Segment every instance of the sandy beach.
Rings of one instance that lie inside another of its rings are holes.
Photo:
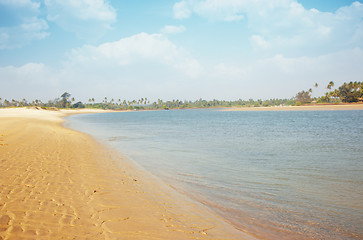
[[[293,106],[261,107],[248,107],[234,108],[230,108],[222,109],[222,111],[321,111],[342,110],[363,110],[363,104],[339,104],[335,105],[313,105],[297,106]]]
[[[0,183],[0,239],[255,239],[248,234],[236,229],[202,205],[192,201],[179,194],[172,189],[125,160],[120,158],[117,152],[99,143],[88,135],[62,127],[63,117],[69,114],[97,112],[101,110],[67,111],[51,111],[31,109],[0,109],[0,162],[1,166]]]

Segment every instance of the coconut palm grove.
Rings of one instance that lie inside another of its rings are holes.
[[[39,107],[45,109],[78,108],[92,108],[101,109],[124,110],[146,110],[169,109],[204,108],[237,107],[258,107],[281,106],[296,106],[316,104],[331,104],[352,103],[363,102],[363,82],[353,82],[345,83],[336,89],[334,82],[330,81],[326,87],[327,91],[324,96],[317,97],[313,97],[314,89],[319,87],[318,83],[315,83],[314,87],[307,90],[303,90],[299,92],[293,97],[289,99],[269,99],[263,100],[259,99],[255,100],[253,99],[245,100],[239,99],[234,101],[218,100],[207,100],[199,99],[194,101],[174,99],[167,101],[159,100],[151,102],[147,97],[136,100],[126,100],[121,98],[115,99],[110,99],[106,97],[100,101],[95,100],[95,98],[89,98],[87,102],[78,101],[70,93],[66,92],[59,97],[47,102],[43,102],[37,99],[30,101],[23,99],[19,100],[11,99],[12,100],[0,98],[0,107]]]

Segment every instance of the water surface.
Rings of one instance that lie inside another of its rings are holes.
[[[68,117],[68,124],[73,128],[89,133],[99,139],[106,141],[135,162],[187,195],[205,204],[224,217],[238,228],[251,232],[264,239],[363,239],[363,111],[344,111],[226,112],[214,110],[176,110],[174,111],[155,111],[75,115]]]

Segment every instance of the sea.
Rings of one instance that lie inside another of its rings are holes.
[[[261,239],[345,239],[363,239],[363,110],[329,111],[222,111],[218,109],[196,109],[194,110],[144,111],[122,112],[75,115],[67,117],[67,126],[89,134],[115,148],[127,158],[188,197],[203,204],[225,219],[237,228],[251,233]]]

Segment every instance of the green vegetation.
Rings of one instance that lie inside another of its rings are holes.
[[[308,103],[311,103],[312,101],[311,95],[311,91],[302,91],[298,93],[297,94],[295,97],[295,104],[299,106],[300,105]]]
[[[75,98],[70,98],[72,95],[66,92],[60,96],[62,97],[44,103],[38,99],[34,101],[29,102],[24,99],[22,101],[12,100],[11,102],[7,100],[2,101],[0,98],[0,107],[38,107],[46,109],[49,108],[93,108],[100,109],[123,110],[146,110],[169,109],[205,108],[239,107],[250,107],[271,106],[294,105],[295,103],[292,99],[288,99],[252,100],[254,99],[244,100],[240,99],[235,101],[215,100],[216,99],[209,101],[201,99],[194,101],[187,101],[189,100],[182,101],[178,99],[170,101],[164,101],[160,99],[152,103],[146,98],[142,98],[138,100],[134,100],[130,101],[118,99],[118,102],[113,99],[109,100],[106,96],[101,102],[96,102],[94,98],[90,98],[87,103],[83,103],[80,101],[75,102]]]
[[[326,103],[344,103],[363,102],[363,82],[353,82],[345,83],[337,89],[331,90],[334,86],[334,82],[330,81],[326,88],[331,91],[326,92],[325,95],[317,98],[311,98],[312,89],[309,89],[309,91],[302,91],[297,94],[294,99],[296,105],[301,105],[311,103],[315,103],[319,104]],[[315,86],[317,89],[318,85],[316,82]]]
[[[345,83],[337,89],[334,90],[326,93],[325,96],[320,97],[317,101],[319,103],[338,103],[342,102],[345,103],[358,102],[362,102],[363,100],[363,82],[348,82],[350,83]],[[331,81],[327,87],[330,91],[334,85],[335,84]]]
[[[63,93],[59,98],[44,103],[37,99],[31,102],[29,102],[24,99],[20,101],[12,99],[10,102],[9,100],[0,98],[0,107],[39,107],[44,109],[67,108],[94,108],[101,109],[124,110],[146,110],[169,109],[203,108],[243,107],[257,107],[280,106],[289,106],[309,104],[340,103],[363,102],[363,82],[353,82],[345,83],[337,89],[332,89],[335,83],[331,81],[326,87],[329,91],[323,96],[313,99],[311,95],[313,91],[311,88],[307,91],[302,91],[296,94],[296,96],[290,99],[286,99],[252,100],[254,99],[244,100],[240,99],[235,101],[216,100],[216,99],[208,101],[201,99],[194,101],[182,101],[178,99],[164,102],[163,100],[159,99],[152,103],[146,98],[142,98],[138,100],[134,100],[130,101],[118,99],[116,102],[114,99],[108,100],[107,96],[100,102],[96,102],[94,98],[90,98],[87,103],[83,103],[80,101],[76,101],[74,97],[71,98],[71,94],[67,92]],[[317,88],[319,84],[315,83],[314,87]]]

